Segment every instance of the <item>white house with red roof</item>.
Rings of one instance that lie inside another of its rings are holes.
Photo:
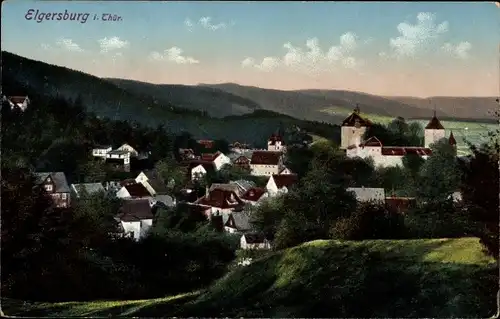
[[[211,162],[214,164],[215,168],[217,171],[221,169],[224,165],[231,164],[231,159],[222,153],[222,152],[218,151],[215,153],[205,153],[201,154],[200,160],[202,161]]]
[[[250,162],[251,174],[255,176],[271,176],[280,173],[283,169],[283,153],[278,151],[264,151],[261,150],[253,152]]]
[[[210,191],[207,189],[206,195],[197,200],[194,204],[204,209],[204,213],[208,218],[212,215],[226,214],[230,213],[234,211],[238,211],[242,210],[245,204],[234,191],[231,191],[224,189],[217,188]]]
[[[281,194],[287,193],[292,186],[298,182],[298,178],[297,174],[291,174],[277,175],[277,174],[271,176],[268,181],[266,185],[266,189],[270,197],[277,196]]]
[[[152,226],[154,218],[149,200],[145,199],[133,199],[129,200],[124,200],[117,217],[123,227],[124,235],[132,238],[138,240],[146,236],[148,231]]]
[[[345,119],[342,123],[341,128],[341,142],[340,149],[346,149],[350,146],[354,144],[359,144],[368,127],[372,126],[372,122],[366,118],[362,116],[360,110],[357,105],[352,114]]]
[[[373,136],[361,143],[361,137],[357,135],[353,137],[353,143],[346,148],[346,156],[350,158],[358,157],[363,159],[368,158],[372,158],[375,166],[389,167],[392,166],[402,166],[403,164],[402,160],[405,155],[410,154],[418,155],[425,159],[432,155],[432,151],[428,146],[433,144],[445,137],[445,132],[444,128],[434,113],[433,117],[425,128],[425,146],[384,146],[383,144],[377,137]],[[456,141],[451,131],[448,141],[450,144],[456,147]]]

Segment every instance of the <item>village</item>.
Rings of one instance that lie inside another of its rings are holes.
[[[172,208],[182,202],[205,216],[210,223],[221,232],[240,235],[240,249],[272,249],[272,241],[263,234],[254,231],[251,224],[252,209],[267,201],[272,201],[286,193],[298,183],[298,176],[286,166],[287,146],[282,135],[274,134],[267,140],[267,149],[254,149],[250,146],[239,142],[232,143],[228,155],[221,152],[195,154],[192,149],[178,149],[181,160],[180,165],[185,168],[188,182],[182,189],[182,198],[169,192],[168,184],[173,181],[165,180],[153,169],[141,171],[135,178],[123,180],[110,180],[103,183],[81,183],[69,185],[64,172],[36,172],[38,182],[52,198],[57,207],[66,208],[71,206],[73,201],[88,195],[99,193],[122,200],[122,205],[115,218],[120,230],[119,236],[132,238],[138,241],[145,237],[155,222],[155,212],[157,207]],[[345,152],[347,158],[371,158],[376,166],[384,167],[402,165],[402,158],[407,154],[415,154],[425,159],[432,155],[431,145],[443,139],[456,148],[456,141],[451,131],[446,138],[445,129],[434,113],[425,129],[425,143],[422,147],[408,146],[384,146],[375,135],[363,141],[363,135],[373,123],[361,115],[359,107],[343,121],[341,128],[342,135],[340,149]],[[130,145],[125,143],[118,147],[95,145],[92,151],[93,158],[100,163],[113,166],[118,170],[130,172],[132,162],[147,158],[149,154],[136,149]],[[371,188],[358,185],[347,189],[354,193],[358,202],[373,202],[384,205],[392,211],[402,214],[415,204],[415,198],[398,196],[388,193],[382,188]],[[202,183],[207,174],[220,171],[228,166],[237,167],[248,172],[252,176],[256,176],[268,179],[264,187],[259,187],[252,181],[242,179],[223,183]],[[23,112],[27,106],[27,98],[15,97],[9,99],[11,107],[19,107]],[[213,140],[197,140],[201,148],[213,149]],[[204,185],[205,189],[203,195],[196,191],[196,185]],[[460,192],[455,192],[453,196],[454,200],[461,200]]]

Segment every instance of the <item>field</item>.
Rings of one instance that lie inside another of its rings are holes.
[[[248,266],[234,270],[203,292],[149,300],[57,303],[37,303],[29,305],[11,300],[3,300],[2,307],[5,315],[30,316],[87,316],[208,317],[422,317],[482,317],[494,315],[495,309],[495,294],[498,287],[498,269],[495,261],[483,254],[478,238],[454,239],[338,241],[317,240],[287,250],[276,252],[257,260]]]
[[[498,125],[490,123],[471,122],[463,121],[452,121],[442,120],[441,123],[445,127],[447,136],[448,136],[450,131],[452,131],[457,141],[457,150],[459,155],[467,155],[470,151],[465,141],[475,144],[479,144],[485,140],[485,136],[488,130],[498,129]],[[395,118],[376,114],[363,113],[364,116],[374,122],[385,124],[389,123]],[[333,115],[340,115],[347,116],[351,114],[352,110],[339,107],[330,107],[323,110],[326,113]],[[407,122],[419,122],[424,128],[430,119],[412,119]]]

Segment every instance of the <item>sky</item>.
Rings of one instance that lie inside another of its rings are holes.
[[[115,77],[162,84],[234,83],[276,89],[332,89],[358,91],[379,95],[424,97],[431,96],[498,96],[500,88],[500,8],[492,2],[379,2],[211,2],[181,1],[177,2],[101,1],[46,1],[9,0],[2,2],[1,31],[1,45],[2,49],[25,57],[71,68],[102,77]]]

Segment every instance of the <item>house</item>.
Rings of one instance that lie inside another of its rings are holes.
[[[101,158],[106,159],[106,154],[107,154],[112,151],[112,146],[104,145],[96,145],[92,150],[92,156]]]
[[[278,135],[274,134],[272,134],[267,143],[268,147],[268,151],[278,151],[283,152],[285,149],[285,144],[282,137]]]
[[[233,165],[241,168],[246,170],[250,170],[250,158],[247,157],[243,155],[240,155],[232,161],[232,163]]]
[[[161,194],[166,194],[168,191],[167,185],[166,185],[161,177],[156,170],[149,170],[147,171],[143,171],[136,177],[135,182],[140,183],[149,191],[149,193],[153,196]]]
[[[145,199],[133,199],[131,200],[126,200],[124,201],[117,217],[118,217],[124,230],[124,234],[133,238],[136,240],[138,240],[144,237],[152,226],[154,216],[152,212],[151,207],[149,200]]]
[[[236,181],[231,181],[228,183],[232,184],[236,184],[238,187],[238,194],[242,194],[246,192],[248,190],[253,187],[256,187],[256,185],[253,181],[243,180],[238,180]]]
[[[147,198],[152,196],[143,184],[139,183],[136,183],[132,184],[127,184],[123,186],[122,187],[116,194],[117,198]]]
[[[98,193],[105,193],[105,189],[101,183],[82,183],[78,184],[71,184],[71,194],[73,198],[79,198],[90,195]]]
[[[412,197],[403,197],[389,196],[391,197],[386,197],[385,201],[386,207],[389,212],[400,214],[404,214],[406,213],[412,208],[416,206],[416,199]]]
[[[372,158],[375,166],[378,167],[403,166],[402,159],[407,154],[413,154],[418,155],[425,159],[432,154],[432,150],[430,148],[410,146],[383,146],[382,142],[378,138],[373,136],[361,143],[350,145],[346,150],[346,156],[350,158],[358,157],[363,159],[368,158]]]
[[[176,205],[176,199],[169,195],[167,195],[163,194],[165,195],[155,195],[152,199],[151,197],[150,202],[151,206],[173,207]]]
[[[230,213],[234,211],[241,211],[244,206],[244,202],[240,199],[236,193],[231,191],[220,189],[216,189],[209,191],[207,187],[206,195],[195,201],[194,205],[195,204],[204,208],[205,214],[208,217],[214,214]]]
[[[182,160],[192,160],[196,159],[196,155],[194,154],[194,150],[192,149],[186,149],[180,148],[179,150],[179,154]]]
[[[386,197],[385,194],[385,190],[384,188],[380,188],[350,187],[351,188],[347,188],[347,191],[353,192],[355,195],[357,201],[360,202],[372,202],[382,204],[386,203],[385,202]]]
[[[26,96],[10,96],[6,98],[6,99],[12,109],[17,109],[22,111],[23,112],[27,109],[30,103],[30,99]]]
[[[241,198],[243,201],[252,205],[256,205],[262,202],[264,199],[269,197],[269,194],[266,189],[262,188],[254,187],[249,189],[243,194],[242,194]]]
[[[251,151],[251,147],[249,144],[237,142],[235,142],[229,145],[229,147],[230,151],[237,154],[242,154],[246,152]]]
[[[272,151],[253,151],[250,163],[251,170],[251,174],[255,176],[269,176],[277,174],[282,170],[283,166],[283,161],[282,152]]]
[[[213,163],[217,171],[219,170],[225,165],[231,164],[231,162],[230,158],[225,155],[221,152],[217,152],[212,154],[213,153],[203,153],[200,158],[202,161],[211,162]]]
[[[226,232],[233,233],[237,233],[237,232],[241,233],[246,232],[251,230],[250,217],[250,213],[242,211],[240,212],[235,212],[225,215],[228,217],[224,222],[224,216],[223,214],[224,228]]]
[[[266,189],[270,196],[276,196],[280,194],[287,193],[292,186],[298,182],[298,178],[297,174],[293,174],[277,175],[277,174],[271,176],[268,181],[266,185]]]
[[[280,170],[279,175],[286,175],[293,174],[293,173],[289,168],[285,167],[283,167],[281,171]]]
[[[265,237],[265,235],[258,233],[245,233],[247,234],[243,234],[240,240],[240,245],[241,249],[247,250],[248,249],[271,249],[271,244],[269,240]]]
[[[131,153],[129,151],[125,150],[110,150],[106,155],[106,163],[114,165],[115,168],[119,169],[123,169],[123,171],[129,172],[130,170]]]
[[[191,180],[194,181],[202,179],[206,174],[212,173],[216,171],[216,168],[214,163],[210,161],[197,160],[193,160],[189,162],[188,163],[188,171],[190,175]]]
[[[124,143],[126,144],[121,145],[120,147],[115,150],[120,151],[125,151],[129,153],[130,153],[130,157],[137,157],[139,156],[139,152],[134,148],[128,144]]]
[[[62,172],[38,172],[40,173],[35,173],[37,185],[41,186],[48,193],[52,199],[56,207],[63,208],[69,207],[70,205],[71,196],[70,195],[71,191],[66,178],[65,174]]]
[[[342,122],[341,129],[341,142],[340,149],[346,149],[350,146],[356,144],[356,141],[361,141],[362,138],[367,129],[374,124],[371,121],[361,115],[359,106],[356,106],[353,112]]]

